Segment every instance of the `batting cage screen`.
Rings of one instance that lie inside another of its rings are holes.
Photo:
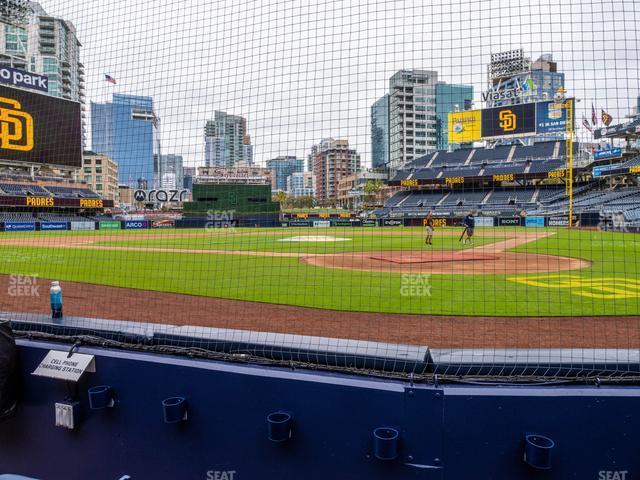
[[[0,9],[0,310],[17,335],[169,354],[348,371],[364,374],[411,376],[415,380],[486,378],[505,380],[636,380],[640,374],[640,71],[638,45],[639,2],[633,1],[392,1],[388,0],[138,1],[5,0]]]

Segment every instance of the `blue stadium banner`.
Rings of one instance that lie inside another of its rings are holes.
[[[636,134],[640,133],[640,118],[633,119],[634,120],[620,124],[614,125],[608,127],[604,127],[594,130],[594,138],[599,139],[605,137],[615,137],[624,136],[628,134]]]
[[[36,90],[42,92],[48,92],[48,76],[28,72],[24,70],[4,66],[0,68],[0,83],[6,84],[29,89]]]
[[[545,218],[543,217],[526,217],[525,220],[525,226],[528,227],[536,227],[540,228],[545,226]]]
[[[144,229],[148,228],[148,221],[144,220],[126,220],[124,226],[125,229]]]
[[[5,231],[36,231],[36,226],[34,222],[5,222]]]
[[[377,225],[377,221],[372,219],[363,219],[361,222],[361,226],[364,227],[376,227]]]
[[[622,155],[622,148],[612,148],[610,149],[602,150],[594,152],[594,159],[599,160],[613,158],[620,158]]]
[[[40,230],[43,231],[63,231],[68,229],[68,225],[67,222],[41,222],[40,225]]]
[[[566,131],[567,109],[563,107],[570,100],[566,100],[563,104],[552,101],[540,102],[536,103],[536,134],[542,134],[561,133]]]

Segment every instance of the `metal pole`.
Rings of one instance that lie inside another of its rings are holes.
[[[566,120],[566,131],[567,135],[566,140],[567,170],[568,177],[566,186],[569,199],[569,209],[568,228],[573,227],[573,136],[574,132],[573,125],[573,99],[568,99],[565,105],[567,111]]]

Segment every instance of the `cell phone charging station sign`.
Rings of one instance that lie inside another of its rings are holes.
[[[32,374],[38,376],[69,381],[77,382],[84,372],[95,372],[95,359],[93,355],[74,353],[70,355],[65,351],[50,350]]]

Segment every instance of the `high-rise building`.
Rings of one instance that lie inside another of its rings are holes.
[[[446,150],[449,148],[448,139],[448,116],[450,112],[469,110],[473,101],[473,86],[465,85],[447,84],[439,81],[436,85],[436,128],[437,150]]]
[[[179,189],[183,188],[184,175],[183,166],[183,156],[172,154],[161,155],[158,163],[159,169],[160,187],[166,189]]]
[[[120,184],[131,185],[144,183],[149,188],[160,185],[161,178],[157,178],[155,174],[158,170],[157,162],[160,151],[159,128],[159,121],[154,111],[153,99],[149,97],[124,94],[113,94],[111,103],[91,103],[92,147],[93,152],[105,154],[116,161],[119,167],[118,176]]]
[[[400,70],[391,77],[389,85],[390,104],[389,111],[390,139],[390,168],[395,169],[436,149],[437,144],[436,125],[436,86],[438,79],[438,73],[434,71],[418,70]]]
[[[184,167],[183,165],[183,183],[182,188],[186,189],[191,190],[193,185],[193,180],[196,176],[196,168],[194,167]]]
[[[361,170],[361,158],[354,148],[350,150],[348,140],[344,139],[338,139],[328,138],[322,140],[319,144],[312,146],[309,161],[313,167],[312,171],[315,177],[315,195],[319,204],[325,205],[335,203],[337,199],[337,187],[339,180]]]
[[[391,77],[389,85],[389,93],[376,101],[371,108],[372,168],[386,167],[396,169],[436,149],[448,149],[448,114],[456,109],[463,110],[470,108],[473,97],[473,87],[466,85],[451,85],[438,80],[438,73],[434,71],[420,70],[400,70]]]
[[[90,151],[83,152],[83,179],[93,191],[97,193],[106,199],[118,202],[119,197],[118,180],[118,167],[117,163],[107,156]]]
[[[272,171],[272,191],[275,193],[279,191],[283,192],[287,191],[287,178],[294,173],[300,173],[304,171],[304,160],[296,158],[295,156],[280,156],[278,157],[267,161],[266,164],[267,168]]]
[[[308,172],[296,172],[287,177],[287,194],[294,197],[309,196],[314,197],[315,177],[312,172],[306,171]]]
[[[48,76],[48,95],[80,102],[82,112],[83,144],[85,139],[85,73],[84,66],[80,61],[80,44],[73,24],[66,20],[48,15],[39,3],[22,0],[1,0],[0,5],[0,66],[7,66]]]
[[[385,94],[372,105],[371,110],[371,141],[372,163],[372,168],[385,168],[389,162],[390,157],[389,146],[390,134],[389,116],[390,98],[389,94]]]
[[[253,164],[253,150],[250,138],[247,131],[246,119],[240,116],[230,115],[221,111],[215,111],[214,119],[207,121],[204,128],[205,148],[205,167],[231,167],[240,163]]]

